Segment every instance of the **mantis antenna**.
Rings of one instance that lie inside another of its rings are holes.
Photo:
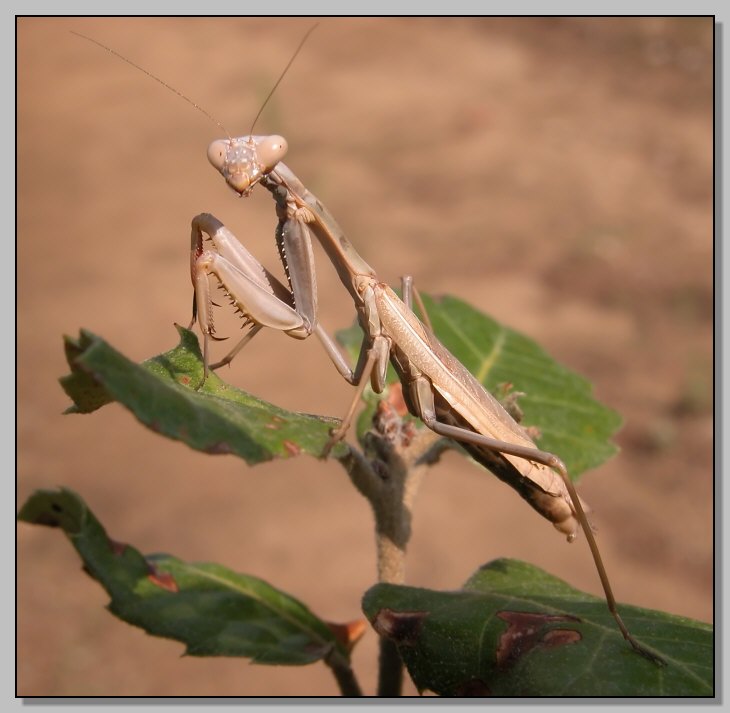
[[[199,111],[217,126],[231,139],[231,135],[223,125],[200,105],[178,90],[163,80],[120,53],[95,39],[71,29],[71,33],[96,45],[138,70],[184,100]],[[253,121],[248,135],[252,135],[255,126],[263,111],[305,43],[309,37],[320,23],[315,23],[305,34],[272,88],[260,108]]]
[[[264,109],[276,90],[305,43],[314,30],[315,30],[320,23],[315,23],[305,34],[282,72],[261,106],[253,121],[249,132],[249,136],[253,136],[253,130]]]
[[[90,37],[70,29],[70,33],[95,44],[133,67],[157,82],[170,91],[180,97],[199,111],[217,126],[230,138],[230,134],[224,126],[201,106],[192,100],[184,94],[155,75],[113,49]]]

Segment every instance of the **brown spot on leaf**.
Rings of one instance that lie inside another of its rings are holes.
[[[511,667],[523,656],[534,649],[539,648],[545,649],[563,645],[575,643],[581,640],[581,635],[576,629],[545,629],[550,624],[556,622],[577,622],[581,619],[568,615],[553,615],[530,612],[502,611],[497,615],[510,625],[500,638],[496,654],[497,665],[501,669],[507,669]]]
[[[180,377],[180,383],[184,385],[188,385],[189,384],[191,380],[189,376],[185,375],[184,375]]]
[[[491,696],[491,691],[484,681],[474,678],[456,687],[453,694],[458,697],[478,697]]]
[[[113,554],[117,556],[123,555],[128,546],[126,543],[121,543],[116,541],[109,538],[109,543]]]
[[[233,453],[233,449],[231,447],[227,442],[222,441],[211,444],[204,449],[207,453],[214,455],[225,455]]]
[[[295,456],[299,455],[301,451],[300,447],[296,444],[288,440],[284,440],[283,445],[285,449],[290,456]]]
[[[542,645],[546,648],[551,648],[563,645],[575,643],[581,639],[581,635],[578,631],[570,629],[552,629],[546,633],[542,639]]]
[[[171,592],[177,593],[179,589],[178,585],[174,578],[171,574],[158,570],[154,564],[147,562],[149,573],[148,578],[152,583],[161,588]]]
[[[392,640],[398,645],[413,645],[420,635],[424,620],[428,617],[429,613],[424,611],[402,612],[397,612],[388,608],[384,608],[379,610],[371,622],[377,633],[381,636]]]
[[[341,624],[325,622],[327,626],[334,635],[337,640],[349,651],[353,649],[355,645],[363,636],[367,628],[367,622],[361,619]]]
[[[273,423],[266,423],[265,425],[264,423],[264,427],[271,430],[278,430],[279,428],[279,426],[277,424]]]
[[[333,648],[331,644],[324,644],[319,642],[310,641],[304,644],[302,651],[306,654],[315,658],[321,659],[326,657],[330,653]]]
[[[60,527],[60,518],[50,513],[46,512],[41,512],[34,516],[33,524],[36,524],[51,527]]]

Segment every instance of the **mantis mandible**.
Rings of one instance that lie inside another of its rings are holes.
[[[278,219],[276,238],[289,283],[287,288],[265,269],[220,221],[206,213],[193,218],[191,236],[191,276],[195,293],[191,327],[197,319],[204,337],[204,374],[230,361],[263,326],[277,329],[301,340],[315,333],[343,378],[358,388],[340,428],[335,430],[325,447],[323,457],[346,433],[368,380],[377,394],[384,390],[388,362],[392,363],[399,377],[408,410],[437,434],[458,441],[472,457],[515,489],[534,508],[572,541],[582,528],[588,542],[609,609],[626,641],[639,653],[660,666],[666,662],[632,637],[620,616],[596,540],[579,497],[562,461],[555,455],[539,449],[529,435],[417,317],[411,307],[411,280],[404,279],[404,300],[398,297],[357,253],[327,209],[282,161],[288,147],[283,136],[253,136],[253,127],[247,136],[217,140],[208,147],[208,159],[238,195],[247,196],[259,182],[275,199]],[[311,233],[318,239],[352,298],[364,336],[356,367],[351,370],[335,343],[317,323],[316,283]],[[209,340],[215,338],[209,277],[213,274],[251,329],[222,361],[209,365]],[[105,48],[184,98],[210,118],[205,111],[158,78],[97,41],[85,38]],[[276,87],[313,28],[309,29],[277,83]],[[203,234],[207,234],[215,249],[206,249]]]

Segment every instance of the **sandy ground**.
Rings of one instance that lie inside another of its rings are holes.
[[[713,621],[712,126],[712,20],[652,19],[483,19],[425,20],[335,19],[322,22],[279,89],[257,129],[289,138],[289,164],[334,213],[362,254],[390,284],[410,272],[425,292],[457,295],[540,342],[553,356],[594,382],[596,396],[624,415],[619,455],[581,481],[581,493],[594,506],[603,551],[619,600]],[[175,95],[68,30],[88,33],[154,72],[212,112],[234,134],[243,134],[310,21],[294,19],[22,19],[18,31],[18,504],[36,489],[65,484],[84,496],[113,536],[147,552],[166,551],[188,560],[212,560],[262,577],[300,598],[329,621],[357,619],[361,594],[374,582],[372,515],[337,464],[302,458],[249,468],[231,456],[208,457],[150,433],[117,405],[87,417],[61,415],[68,403],[56,380],[66,372],[60,337],[88,327],[138,361],[167,349],[177,341],[172,322],[189,319],[188,245],[190,217],[205,209],[225,221],[266,265],[275,266],[272,201],[264,194],[240,202],[206,163],[205,148],[221,131]],[[184,658],[179,643],[149,637],[105,612],[106,594],[80,571],[78,558],[63,537],[42,527],[18,526],[18,694],[23,695],[333,695],[337,689],[324,665],[278,670],[237,661]],[[601,590],[584,542],[570,546],[503,484],[452,453],[428,475],[417,503],[407,576],[412,584],[455,589],[481,564],[501,555],[525,559],[597,595]],[[258,337],[229,372],[229,381],[288,408],[340,416],[351,396],[314,340],[302,343],[269,332]],[[354,315],[334,274],[320,254],[321,318],[332,329],[349,324]],[[375,635],[369,633],[353,657],[365,691],[374,691]]]

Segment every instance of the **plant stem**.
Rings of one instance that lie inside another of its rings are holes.
[[[325,661],[333,673],[335,677],[341,693],[345,697],[359,697],[363,695],[359,684],[351,667],[347,661],[338,656]]]
[[[378,581],[382,583],[405,584],[405,553],[411,533],[410,522],[410,513],[404,502],[405,485],[412,470],[399,468],[390,470],[390,478],[383,481],[379,499],[371,502],[375,514],[376,526],[377,560]],[[402,695],[403,675],[403,665],[396,644],[391,640],[381,636],[379,643],[379,667],[377,696],[382,697],[397,697]],[[392,477],[396,473],[402,477]]]
[[[402,695],[403,675],[403,665],[396,644],[391,640],[381,637],[379,641],[379,664],[377,696],[382,697],[396,697]]]
[[[406,424],[391,410],[384,408],[379,410],[374,419],[374,433],[368,444],[376,457],[368,460],[363,454],[353,451],[349,460],[345,464],[352,481],[370,503],[375,517],[378,583],[405,584],[405,554],[411,534],[412,506],[428,462],[434,459],[434,445],[439,439],[430,430],[413,428],[411,424]],[[396,644],[391,640],[381,636],[379,650],[379,671],[377,695],[381,697],[397,697],[402,694],[403,666]]]
[[[384,481],[381,496],[376,502],[372,502],[376,523],[377,561],[378,581],[382,583],[405,584],[405,553],[411,533],[410,520],[410,511],[405,505],[404,499],[405,485],[412,470],[403,469],[401,473],[403,477]],[[378,689],[377,695],[381,697],[396,697],[402,695],[403,673],[403,665],[395,643],[391,640],[380,637]]]

